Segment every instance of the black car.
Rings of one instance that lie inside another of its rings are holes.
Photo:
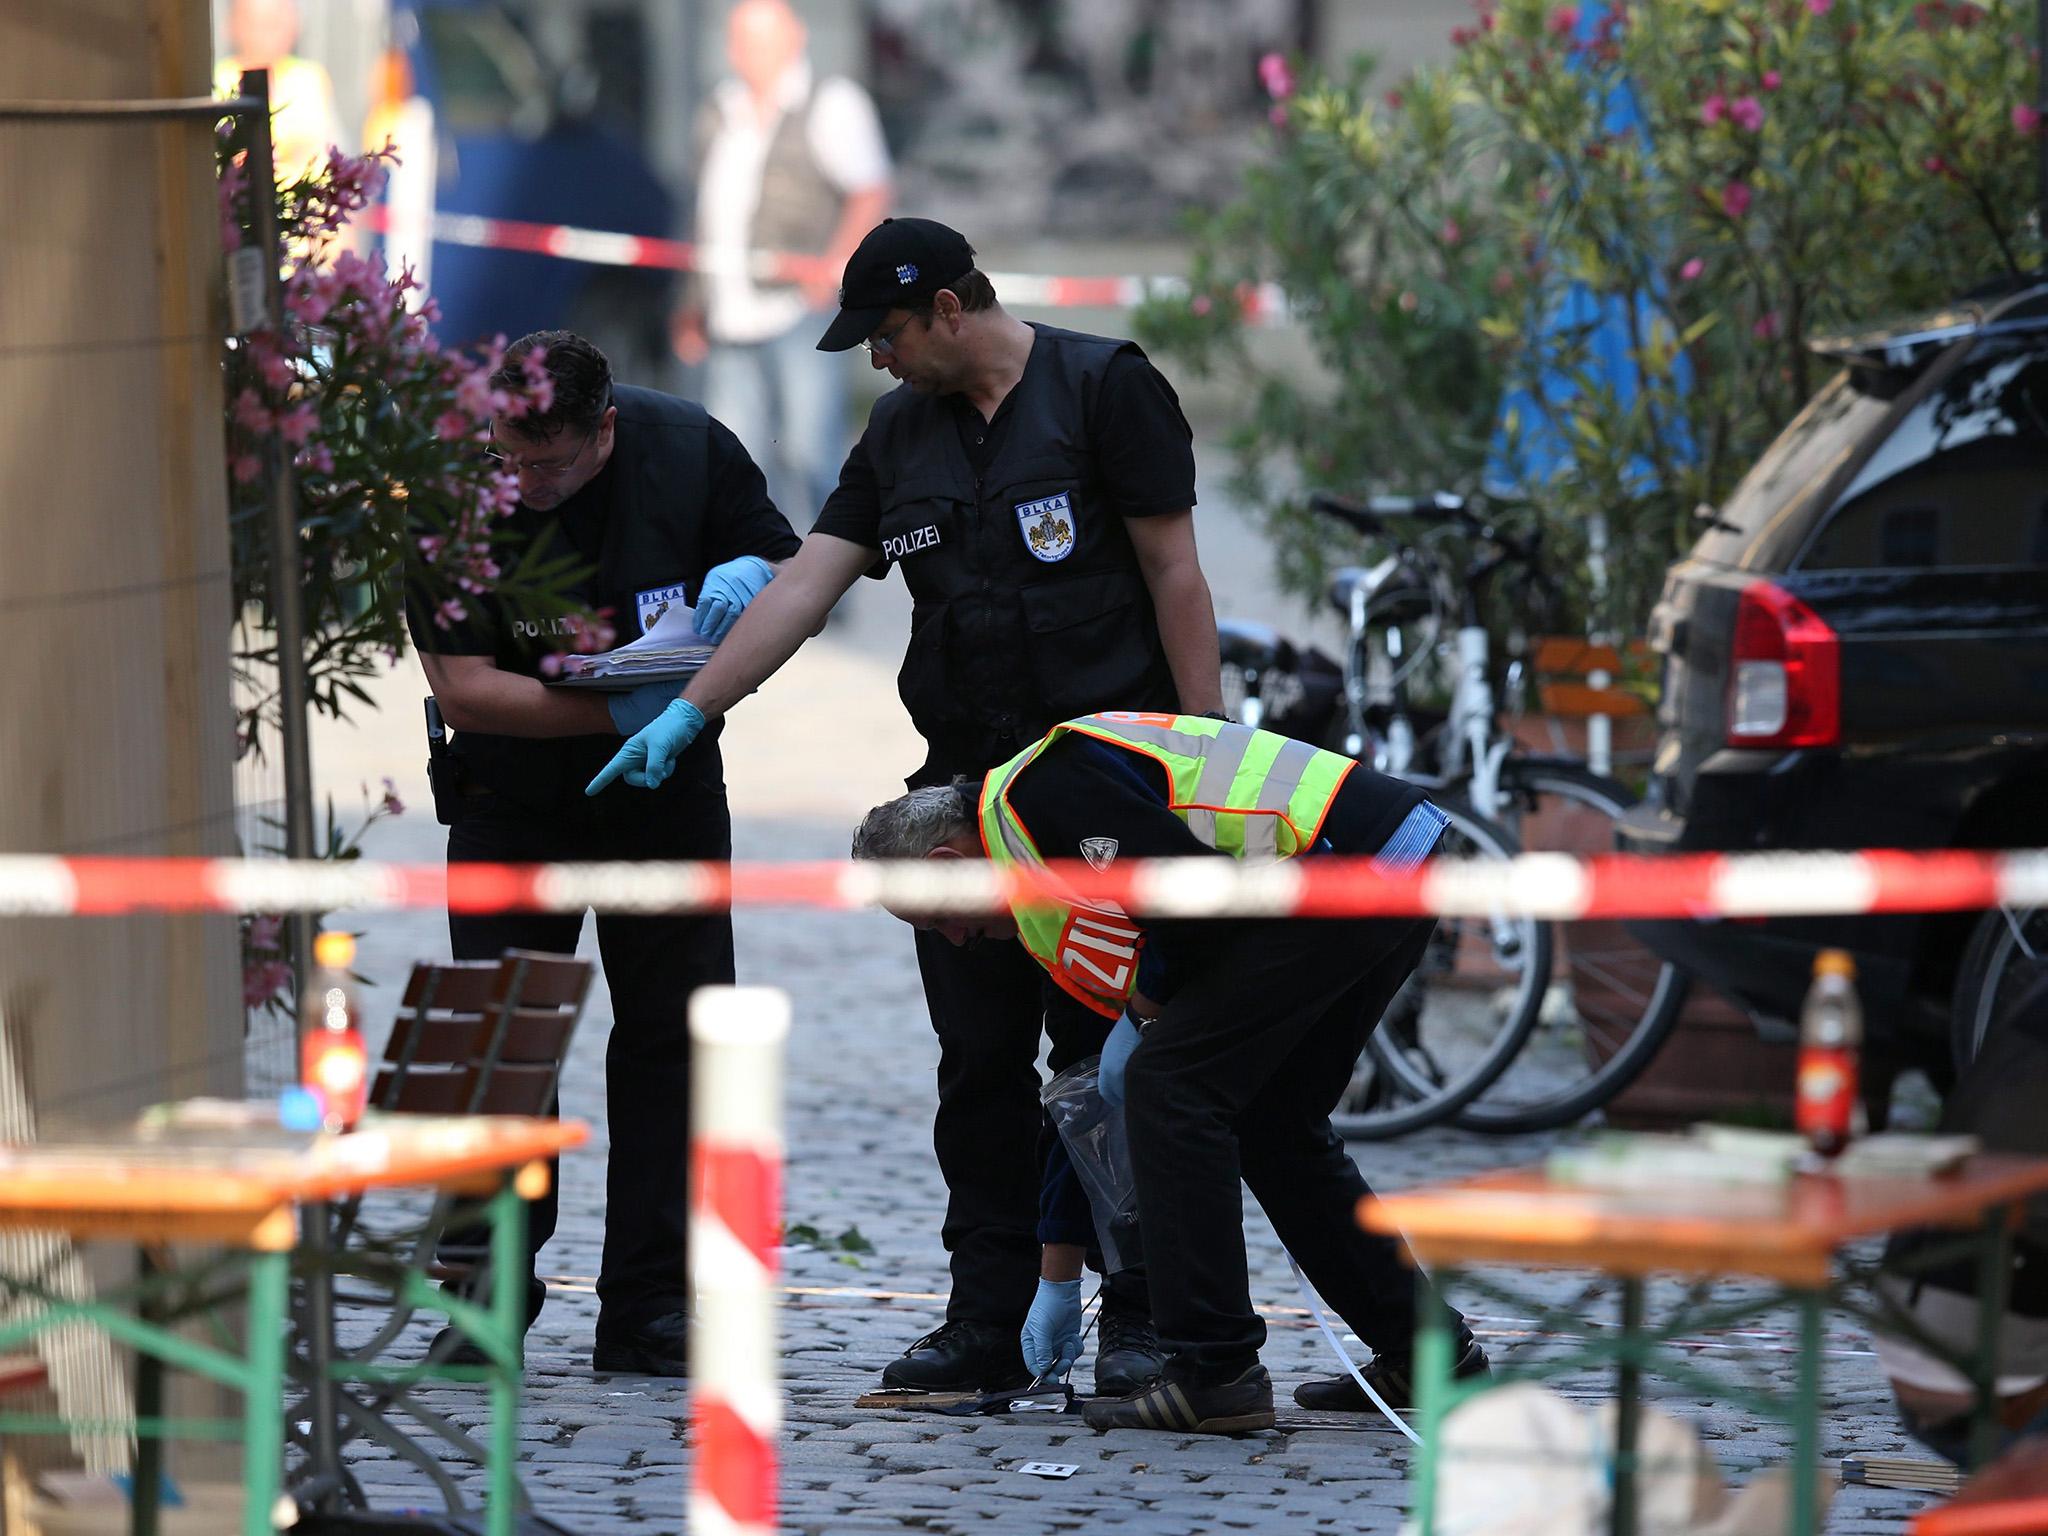
[[[2048,846],[2048,286],[1906,324],[1815,344],[1841,367],[1719,508],[1701,508],[1705,531],[1688,556],[1671,568],[1650,625],[1664,664],[1651,796],[1623,825],[1623,848],[1638,852],[1984,848]],[[1855,954],[1873,1050],[1946,1076],[1953,1002],[1958,1033],[1981,1027],[1979,1002],[2011,995],[2048,953],[2048,912],[1632,924],[1654,950],[1748,1007],[1767,1029],[1796,1018],[1818,948],[1840,946]]]

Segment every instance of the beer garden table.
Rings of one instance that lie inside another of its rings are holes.
[[[380,1189],[411,1188],[481,1200],[496,1280],[487,1307],[443,1295],[417,1269],[400,1278],[406,1298],[448,1313],[491,1361],[485,1368],[333,1364],[308,1395],[319,1404],[331,1381],[410,1381],[431,1373],[486,1379],[493,1418],[486,1451],[489,1536],[511,1536],[517,1516],[516,1454],[525,1308],[525,1203],[548,1188],[550,1159],[588,1138],[581,1123],[524,1117],[372,1115],[347,1135],[296,1135],[276,1129],[269,1106],[169,1106],[107,1136],[0,1147],[0,1227],[58,1232],[74,1239],[132,1241],[140,1254],[135,1282],[85,1300],[59,1295],[38,1275],[0,1274],[0,1299],[38,1301],[36,1312],[0,1324],[0,1354],[64,1325],[94,1324],[138,1353],[135,1421],[87,1425],[61,1418],[0,1414],[0,1433],[59,1433],[78,1428],[137,1435],[132,1527],[137,1536],[155,1536],[163,1439],[179,1435],[241,1440],[245,1457],[244,1536],[268,1536],[282,1485],[293,1266],[318,1268],[322,1298],[332,1273],[347,1271],[351,1252],[304,1236],[306,1214],[325,1222],[327,1205]],[[161,1412],[164,1367],[182,1369],[237,1389],[244,1399],[241,1419],[172,1419]],[[177,1323],[244,1304],[246,1345],[236,1349],[223,1325],[211,1343],[178,1330]],[[171,1244],[223,1250],[188,1268],[173,1265]],[[331,1341],[331,1317],[323,1310],[304,1324]]]
[[[1721,1397],[1728,1387],[1658,1348],[1696,1329],[1725,1327],[1788,1301],[1799,1311],[1796,1386],[1791,1398],[1744,1392],[1751,1406],[1789,1421],[1794,1432],[1791,1536],[1815,1529],[1819,1468],[1818,1422],[1823,1314],[1832,1305],[1868,1319],[1890,1315],[1854,1295],[1840,1250],[1856,1240],[1922,1227],[1953,1229],[1977,1263],[1980,1326],[1973,1359],[1957,1362],[1978,1392],[1972,1444],[1982,1458],[1996,1429],[1993,1387],[2008,1265],[2008,1235],[2027,1199],[2048,1191],[2048,1160],[1981,1153],[1938,1176],[1847,1176],[1824,1172],[1796,1174],[1783,1185],[1710,1185],[1670,1182],[1648,1189],[1613,1189],[1555,1182],[1539,1170],[1504,1171],[1362,1200],[1358,1217],[1366,1229],[1403,1238],[1444,1294],[1461,1284],[1523,1306],[1528,1298],[1463,1273],[1473,1264],[1594,1269],[1619,1279],[1621,1328],[1539,1368],[1501,1372],[1516,1379],[1562,1375],[1596,1363],[1616,1366],[1617,1412],[1611,1530],[1631,1536],[1636,1524],[1635,1476],[1642,1372],[1647,1368]],[[1433,1534],[1439,1433],[1448,1410],[1489,1386],[1454,1381],[1450,1314],[1440,1305],[1424,1307],[1416,1341],[1416,1530]],[[1690,1305],[1656,1325],[1645,1319],[1645,1282],[1659,1272],[1703,1280],[1747,1277],[1772,1283],[1768,1293],[1736,1302]],[[1578,1331],[1582,1319],[1558,1318],[1560,1331]]]

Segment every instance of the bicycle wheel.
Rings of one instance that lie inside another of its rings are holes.
[[[1951,1025],[1953,1050],[1958,1073],[1970,1064],[1988,1034],[2022,995],[2048,972],[2048,908],[2000,908],[1986,913],[1978,920],[1959,964]]]
[[[1513,1063],[1456,1116],[1459,1126],[1496,1134],[1553,1129],[1571,1124],[1604,1105],[1646,1069],[1675,1026],[1689,990],[1689,978],[1634,938],[1621,922],[1604,919],[1557,924],[1551,989],[1532,1034]],[[1525,846],[1535,852],[1585,847],[1589,833],[1602,833],[1611,847],[1611,824],[1637,802],[1628,787],[1571,764],[1509,756],[1502,765],[1502,793]]]
[[[1529,918],[1500,915],[1486,918],[1446,918],[1439,922],[1421,964],[1396,996],[1369,1041],[1332,1123],[1340,1134],[1355,1139],[1384,1139],[1449,1119],[1507,1069],[1535,1025],[1552,965],[1549,925]],[[1457,800],[1434,799],[1451,821],[1437,847],[1438,858],[1511,858],[1520,850],[1511,834]]]

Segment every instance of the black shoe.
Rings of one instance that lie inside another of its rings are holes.
[[[1166,1359],[1152,1324],[1146,1317],[1104,1307],[1100,1315],[1100,1330],[1094,1372],[1095,1395],[1114,1398],[1134,1394],[1161,1377]]]
[[[687,1378],[689,1321],[687,1312],[678,1310],[657,1316],[633,1328],[608,1329],[600,1322],[594,1341],[592,1367],[595,1375],[622,1374]]]
[[[1023,1361],[1017,1329],[1006,1329],[972,1319],[952,1320],[914,1342],[904,1354],[885,1368],[881,1377],[885,1388],[931,1392],[1001,1391],[1028,1385],[1033,1377]]]
[[[1307,1382],[1294,1389],[1294,1401],[1303,1408],[1328,1411],[1375,1412],[1379,1409],[1349,1375]],[[1394,1412],[1405,1414],[1413,1410],[1413,1359],[1396,1359],[1377,1355],[1361,1372]],[[1489,1360],[1476,1340],[1470,1340],[1456,1361],[1453,1373],[1458,1380],[1491,1376]]]
[[[453,1325],[437,1331],[430,1342],[429,1353],[440,1364],[483,1367],[490,1363],[482,1349]],[[548,1292],[546,1284],[535,1276],[528,1276],[526,1328],[530,1329],[542,1309]],[[488,1308],[488,1298],[480,1298],[472,1293],[470,1281],[465,1280],[443,1282],[443,1291]]]
[[[1089,1427],[1099,1432],[1119,1428],[1230,1435],[1275,1427],[1271,1379],[1263,1366],[1255,1363],[1229,1382],[1208,1386],[1184,1384],[1164,1375],[1136,1393],[1112,1400],[1094,1400],[1083,1404],[1083,1417]]]
[[[448,1326],[437,1331],[430,1342],[429,1355],[437,1364],[482,1367],[491,1363],[480,1347],[454,1326]]]

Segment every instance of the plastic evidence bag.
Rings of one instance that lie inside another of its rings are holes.
[[[1059,1134],[1091,1207],[1106,1275],[1143,1263],[1133,1174],[1122,1106],[1108,1104],[1099,1092],[1099,1057],[1089,1057],[1057,1075],[1041,1089],[1041,1099]]]

